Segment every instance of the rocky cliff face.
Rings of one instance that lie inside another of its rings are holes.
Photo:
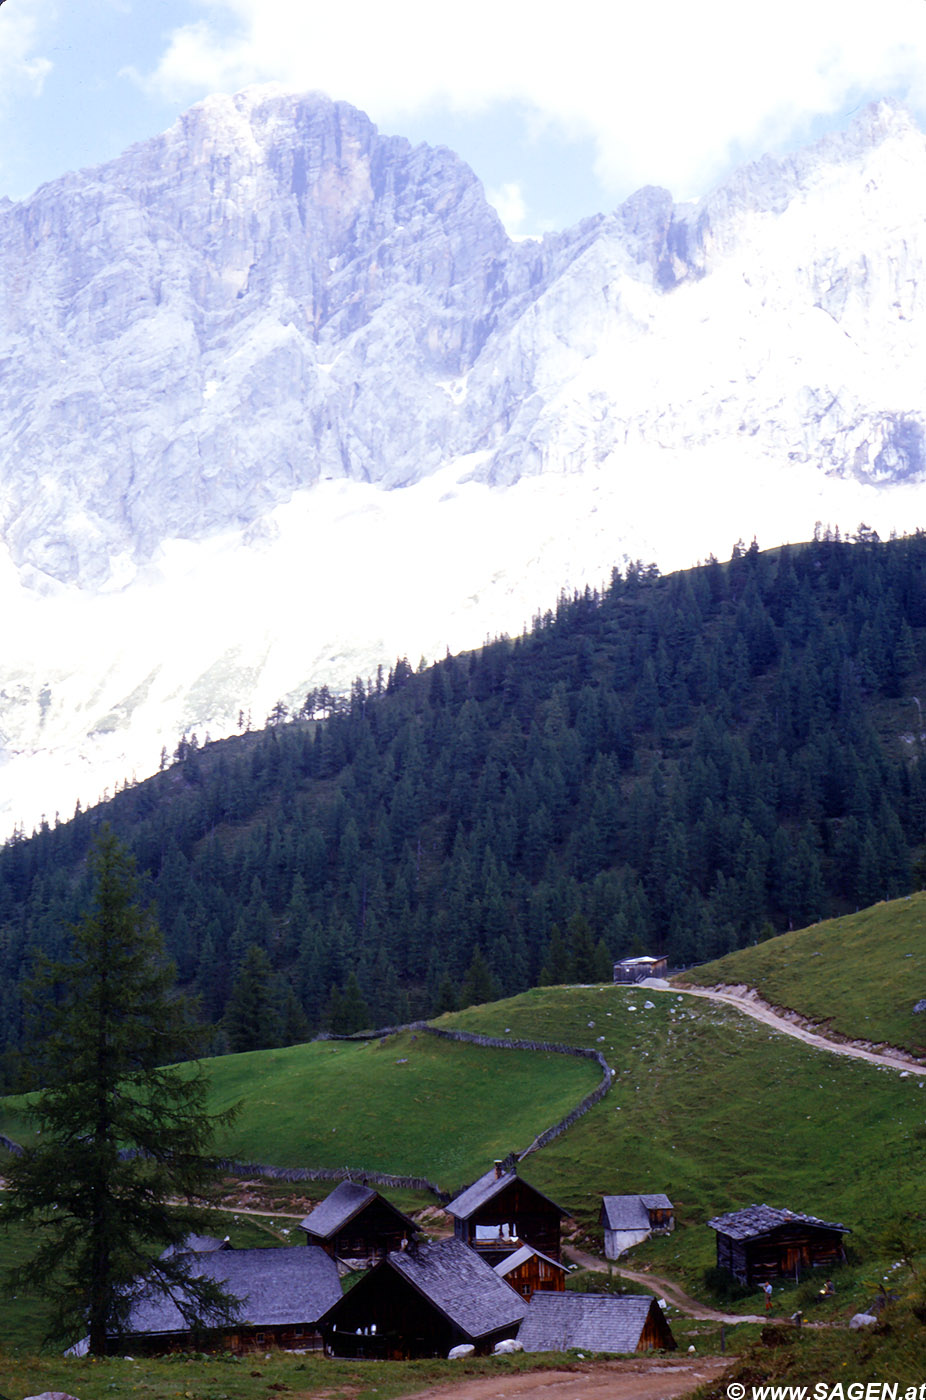
[[[750,166],[696,208],[675,208],[667,191],[644,189],[615,212],[540,243],[511,244],[473,175],[452,153],[381,136],[361,112],[329,100],[254,93],[203,102],[165,134],[97,170],[71,175],[0,211],[0,529],[16,563],[58,580],[100,584],[118,563],[145,561],[165,537],[195,538],[255,519],[300,488],[338,477],[403,487],[462,455],[481,452],[480,474],[499,485],[533,472],[582,470],[630,444],[656,441],[671,451],[736,435],[756,438],[770,454],[812,459],[823,469],[889,483],[923,471],[923,421],[912,362],[922,350],[925,140],[900,110],[883,105],[866,113],[849,132],[800,155]]]
[[[541,241],[511,242],[470,170],[452,153],[380,135],[362,113],[326,98],[256,91],[200,103],[169,131],[102,168],[68,175],[19,204],[0,202],[0,603],[9,622],[0,688],[0,756],[8,785],[47,760],[51,793],[64,750],[86,768],[91,797],[194,725],[218,733],[306,683],[346,683],[400,652],[437,654],[519,626],[563,587],[600,582],[625,552],[673,567],[760,531],[763,543],[808,536],[816,519],[902,528],[920,525],[917,486],[926,472],[921,365],[926,351],[926,140],[900,108],[878,103],[845,132],[805,151],[751,165],[695,206],[676,206],[667,190],[644,188],[613,212]]]

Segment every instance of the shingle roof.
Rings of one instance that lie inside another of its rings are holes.
[[[708,1221],[709,1227],[733,1239],[745,1240],[761,1236],[789,1223],[805,1224],[842,1232],[849,1233],[849,1227],[835,1222],[829,1222],[810,1215],[771,1207],[763,1203],[716,1217]]]
[[[566,1266],[552,1259],[548,1256],[528,1245],[524,1244],[504,1260],[493,1266],[493,1271],[500,1277],[504,1278],[512,1271],[533,1257],[537,1257],[552,1267],[566,1273]]]
[[[228,1236],[221,1238],[193,1233],[189,1233],[179,1244],[170,1246],[162,1252],[161,1258],[165,1258],[181,1253],[206,1253],[233,1248],[231,1247]]]
[[[258,1326],[313,1324],[342,1295],[336,1264],[319,1247],[293,1246],[282,1248],[263,1248],[244,1250],[221,1250],[190,1255],[190,1274],[213,1279],[241,1301],[236,1313],[238,1322]],[[164,1295],[141,1296],[133,1307],[126,1331],[131,1334],[168,1334],[188,1331],[188,1324],[173,1299]]]
[[[445,1208],[449,1214],[463,1220],[468,1219],[478,1210],[513,1182],[519,1179],[516,1172],[504,1172],[498,1177],[493,1167],[451,1201]],[[522,1179],[522,1183],[562,1215],[568,1213]]]
[[[301,1221],[300,1227],[318,1239],[327,1239],[345,1225],[365,1206],[378,1195],[372,1188],[354,1182],[343,1181]]]
[[[534,1292],[517,1337],[526,1352],[561,1351],[577,1348],[589,1351],[627,1353],[636,1351],[651,1307],[656,1301],[648,1295],[601,1295],[574,1293]]]
[[[650,1218],[640,1195],[625,1195],[623,1196],[604,1196],[602,1199],[605,1227],[611,1230],[627,1230],[650,1229]]]
[[[448,1239],[405,1251],[391,1251],[386,1263],[409,1282],[460,1330],[474,1340],[506,1327],[514,1329],[524,1316],[527,1304],[493,1270],[481,1257],[458,1240]]]
[[[650,1225],[649,1210],[654,1209],[672,1210],[672,1204],[664,1194],[642,1194],[636,1195],[602,1196],[605,1227],[612,1230],[625,1230],[648,1229]]]

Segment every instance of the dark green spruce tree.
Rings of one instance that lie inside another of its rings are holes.
[[[195,1054],[197,1034],[184,1003],[173,995],[174,972],[164,957],[160,930],[139,902],[133,858],[107,827],[96,840],[90,857],[94,906],[74,928],[70,954],[65,960],[43,963],[34,980],[31,1000],[41,1034],[34,1049],[42,1087],[25,1109],[37,1132],[37,1142],[4,1168],[7,1184],[0,1210],[0,1222],[23,1222],[38,1242],[29,1261],[6,1276],[12,1287],[41,1291],[53,1305],[52,1336],[74,1340],[87,1335],[90,1354],[99,1355],[118,1347],[134,1302],[143,1293],[169,1293],[192,1324],[214,1325],[227,1319],[236,1303],[209,1280],[190,1278],[182,1253],[167,1250],[203,1223],[200,1209],[218,1169],[209,1149],[217,1120],[205,1108],[206,1082],[201,1069],[177,1063]]]

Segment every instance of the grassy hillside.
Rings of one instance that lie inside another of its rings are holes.
[[[403,1033],[370,1042],[329,1041],[221,1057],[205,1062],[212,1084],[210,1107],[218,1112],[239,1103],[242,1112],[217,1140],[218,1152],[235,1160],[283,1166],[355,1167],[401,1175],[424,1175],[449,1191],[477,1177],[493,1159],[526,1147],[536,1135],[568,1113],[601,1079],[597,1064],[567,1056],[489,1050],[442,1041],[423,1034]],[[25,1142],[29,1133],[13,1099],[0,1104],[0,1132]]]
[[[809,1048],[728,1008],[683,995],[606,986],[545,988],[441,1018],[436,1024],[500,1035],[527,1036],[600,1049],[616,1072],[612,1092],[562,1137],[525,1161],[523,1172],[591,1227],[603,1192],[666,1191],[677,1204],[680,1219],[693,1225],[718,1212],[763,1200],[846,1222],[857,1233],[872,1235],[897,1214],[919,1210],[926,1157],[926,1081]],[[215,1110],[240,1100],[240,1116],[218,1141],[221,1152],[237,1159],[295,1166],[353,1166],[427,1177],[449,1190],[473,1178],[495,1158],[520,1147],[574,1106],[598,1081],[595,1064],[563,1056],[489,1050],[406,1033],[371,1042],[323,1042],[208,1061]],[[22,1126],[8,1100],[0,1114],[0,1130],[14,1135]]]
[[[926,1155],[926,1082],[806,1047],[725,1007],[682,995],[605,986],[545,988],[439,1019],[439,1024],[501,1035],[528,1036],[601,1049],[616,1072],[611,1093],[562,1137],[524,1163],[524,1173],[591,1227],[603,1192],[666,1191],[678,1206],[679,1219],[693,1226],[718,1212],[763,1200],[846,1222],[857,1235],[871,1236],[897,1214],[919,1210]],[[239,1159],[292,1165],[351,1166],[427,1176],[449,1190],[474,1177],[494,1158],[527,1145],[538,1132],[568,1111],[598,1080],[594,1064],[561,1056],[487,1050],[407,1033],[373,1042],[324,1042],[213,1060],[213,1108],[241,1100],[241,1115],[218,1143],[222,1152]],[[0,1114],[0,1129],[15,1134],[15,1118]],[[708,1247],[714,1237],[697,1232]]]
[[[922,1174],[926,1164],[926,1082],[813,1049],[763,1027],[731,1009],[684,996],[610,987],[547,989],[447,1018],[459,1025],[496,1034],[507,1025],[515,1033],[552,1034],[574,1043],[597,1044],[617,1071],[611,1093],[557,1141],[525,1163],[523,1172],[590,1226],[596,1218],[601,1194],[664,1190],[676,1204],[679,1220],[695,1227],[714,1214],[762,1200],[848,1223],[857,1237],[871,1238],[896,1214],[920,1209]],[[686,1237],[697,1235],[699,1256],[710,1262],[712,1231],[678,1230],[672,1252],[690,1248]]]
[[[773,1004],[793,1009],[843,1036],[887,1043],[926,1057],[926,1013],[914,1014],[913,1008],[926,994],[926,891],[876,905],[847,916],[788,933],[691,969],[676,980],[685,985],[748,984]]]

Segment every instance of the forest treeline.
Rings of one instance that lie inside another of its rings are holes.
[[[87,851],[104,820],[132,849],[184,988],[196,994],[216,1050],[257,1048],[366,1024],[388,1024],[545,982],[608,977],[612,959],[638,952],[665,953],[676,967],[707,959],[776,932],[907,892],[918,884],[926,821],[926,777],[918,686],[926,677],[926,534],[884,542],[862,527],[851,542],[827,532],[806,545],[765,552],[738,544],[731,558],[667,576],[637,563],[614,573],[608,588],[564,597],[521,635],[415,670],[404,660],[342,699],[312,694],[295,719],[279,705],[265,730],[202,746],[186,740],[165,770],[93,809],[0,849],[0,1025],[8,1084],[15,1080],[23,1027],[19,985],[37,950],[64,957],[71,924],[88,899]]]

